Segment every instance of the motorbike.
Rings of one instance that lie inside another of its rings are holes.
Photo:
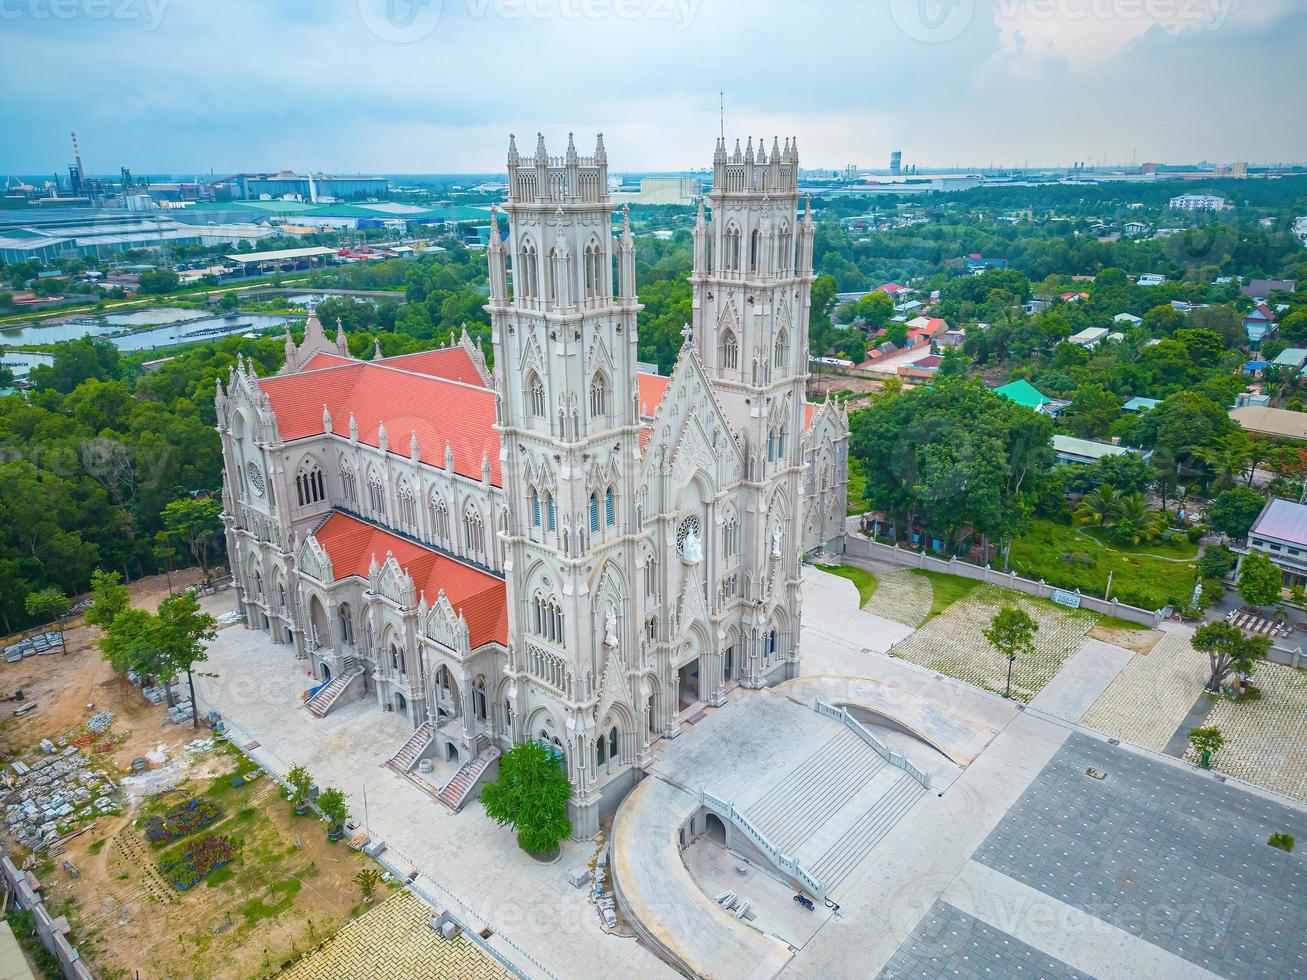
[[[799,904],[806,909],[810,911],[814,910],[815,906],[811,899],[807,898],[801,891],[793,896],[793,901]]]

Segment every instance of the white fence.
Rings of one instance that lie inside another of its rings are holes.
[[[730,802],[703,791],[701,795],[701,802],[704,808],[729,821],[739,830],[781,871],[799,883],[807,891],[823,902],[826,897],[824,886],[795,860],[784,854]]]
[[[1149,611],[1119,602],[1115,599],[1107,600],[1084,594],[1077,590],[1063,590],[1042,580],[1036,581],[1024,578],[1013,572],[1005,573],[987,566],[978,566],[953,558],[945,560],[912,550],[884,544],[864,538],[846,534],[844,538],[844,555],[875,560],[954,575],[980,581],[1041,598],[1052,598],[1055,592],[1075,597],[1077,606],[1098,613],[1149,626],[1157,626],[1164,617],[1162,611]]]
[[[70,980],[93,980],[94,975],[76,948],[69,943],[54,916],[48,911],[40,894],[32,885],[32,881],[26,873],[16,867],[9,857],[5,856],[0,861],[0,870],[10,893],[15,899],[18,906],[31,912],[37,936],[45,947],[57,960],[64,977]]]
[[[904,754],[893,752],[860,723],[849,714],[847,708],[837,708],[817,698],[813,706],[818,713],[841,722],[850,729],[888,763],[903,770],[919,782],[926,789],[930,788],[929,776],[913,764]]]

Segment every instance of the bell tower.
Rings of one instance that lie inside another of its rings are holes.
[[[510,516],[505,538],[510,657],[507,697],[515,741],[544,740],[563,755],[574,790],[570,808],[574,835],[585,839],[598,830],[597,748],[596,711],[605,677],[635,670],[638,638],[633,596],[640,427],[636,370],[638,305],[634,277],[634,241],[624,213],[620,238],[613,237],[606,154],[601,134],[591,156],[579,156],[570,134],[565,155],[551,158],[540,135],[533,156],[523,157],[511,137],[508,154],[508,238],[502,239],[496,214],[488,247],[490,314],[495,358],[494,374],[504,487]],[[641,750],[634,718],[622,730],[621,760],[629,767]]]
[[[712,189],[707,196],[708,213],[701,198],[694,231],[693,324],[697,348],[728,419],[739,435],[747,461],[748,509],[745,534],[749,574],[756,587],[754,622],[746,637],[746,682],[758,683],[785,662],[787,677],[798,674],[799,557],[802,551],[801,486],[806,383],[808,376],[808,336],[814,229],[809,204],[800,219],[798,140],[755,144],[750,137],[743,151],[738,141],[730,154],[722,137],[715,146]]]

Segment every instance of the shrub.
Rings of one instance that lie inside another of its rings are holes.
[[[1226,590],[1223,584],[1217,579],[1203,579],[1200,605],[1206,608],[1220,601],[1226,595]]]
[[[1208,550],[1198,562],[1199,571],[1204,579],[1223,579],[1233,570],[1237,561],[1237,557],[1230,549],[1223,547],[1216,547]]]
[[[1204,527],[1196,525],[1188,528],[1185,533],[1187,538],[1190,543],[1198,543],[1206,532]]]
[[[202,798],[190,800],[159,815],[148,817],[145,826],[145,833],[148,840],[154,844],[164,843],[184,837],[213,823],[224,815],[224,810],[210,799]]]
[[[204,836],[186,845],[181,855],[161,862],[158,869],[179,891],[189,889],[214,871],[230,863],[236,857],[237,847],[226,838],[206,833]]]
[[[1282,850],[1286,852],[1293,852],[1295,845],[1295,838],[1291,834],[1280,832],[1270,834],[1267,843],[1271,846]]]

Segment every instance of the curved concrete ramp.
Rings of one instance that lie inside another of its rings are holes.
[[[906,691],[864,677],[829,676],[802,676],[775,686],[772,691],[810,704],[818,698],[836,707],[846,706],[879,715],[940,752],[960,766],[968,766],[998,733],[993,728],[950,711]]]
[[[687,976],[697,976],[715,980],[760,980],[776,976],[793,957],[787,946],[756,931],[713,902],[694,882],[682,859],[678,842],[679,828],[700,808],[700,798],[653,775],[644,779],[624,800],[616,815],[612,831],[611,864],[616,898],[627,920],[653,950]]]

